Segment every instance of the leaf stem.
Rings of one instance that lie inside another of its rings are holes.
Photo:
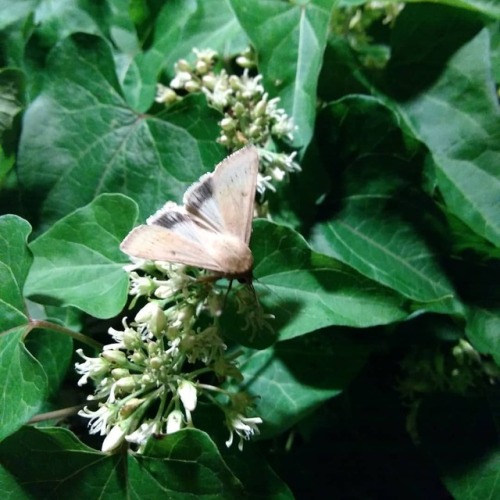
[[[29,325],[29,329],[27,334],[32,330],[38,328],[48,329],[57,332],[61,333],[70,337],[99,351],[102,350],[103,346],[101,343],[85,335],[62,326],[48,321],[42,320],[30,320]]]
[[[82,404],[78,405],[40,414],[36,415],[30,419],[29,423],[31,424],[48,420],[55,419],[62,419],[66,417],[71,416],[77,413],[81,409],[86,405]]]

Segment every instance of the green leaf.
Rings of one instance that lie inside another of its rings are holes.
[[[14,498],[20,500],[31,500],[31,498],[24,490],[21,483],[17,481],[15,477],[13,476],[0,464],[0,488],[4,495],[8,498]]]
[[[449,489],[450,493],[456,498],[463,500],[472,500],[482,498],[496,498],[500,493],[500,486],[498,483],[498,472],[500,465],[500,451],[498,449],[482,456],[479,456],[467,464],[467,470],[457,471],[452,471],[444,475],[443,480]]]
[[[61,385],[67,373],[73,354],[73,342],[71,338],[58,332],[53,332],[46,329],[37,329],[31,331],[25,342],[26,347],[41,365],[48,381],[47,394],[49,398],[56,397],[61,387]]]
[[[139,42],[133,21],[130,16],[130,2],[127,0],[109,0],[107,4],[110,12],[107,25],[109,31],[109,35],[120,51],[120,56],[132,54],[139,49]]]
[[[232,5],[243,27],[255,48],[259,57],[259,71],[264,75],[264,87],[273,96],[277,95],[281,98],[280,105],[293,119],[298,128],[293,142],[295,147],[305,147],[312,138],[316,111],[316,88],[327,39],[330,18],[335,2],[328,0],[313,0],[305,2],[284,2],[280,0],[258,0],[250,3],[231,0]]]
[[[467,309],[467,316],[466,333],[475,348],[482,353],[492,355],[499,366],[500,364],[500,339],[498,333],[500,330],[500,307],[484,307],[474,306]]]
[[[420,302],[425,309],[444,312],[458,312],[462,309],[441,262],[442,256],[436,228],[442,229],[440,218],[430,200],[418,189],[419,173],[413,164],[410,151],[406,151],[407,139],[403,137],[394,117],[379,101],[369,98],[353,97],[333,103],[325,109],[320,121],[320,127],[329,131],[323,145],[325,158],[334,149],[345,171],[333,171],[332,185],[341,187],[333,192],[325,209],[331,212],[314,228],[313,241],[316,248],[339,259],[371,279],[394,290],[415,302]],[[345,140],[356,129],[356,139]],[[353,142],[360,145],[355,148]]]
[[[484,498],[496,498],[500,492],[498,481],[498,468],[500,461],[498,439],[498,403],[500,394],[497,386],[493,385],[485,391],[474,390],[474,397],[463,397],[442,393],[427,397],[419,403],[418,430],[421,440],[421,449],[432,461],[453,498],[470,500]]]
[[[249,352],[241,367],[245,377],[245,390],[256,398],[256,414],[263,419],[262,434],[264,438],[274,436],[290,428],[325,401],[341,393],[364,365],[370,350],[368,344],[357,338],[355,331],[341,328],[330,328],[309,336],[278,343],[274,347],[261,351]]]
[[[163,68],[172,78],[175,62],[182,58],[189,60],[194,59],[193,48],[217,50],[223,58],[232,57],[247,47],[248,41],[237,20],[227,0],[175,0],[166,2],[154,22],[154,36],[150,48],[146,51],[137,55],[134,59],[126,76],[124,86],[129,102],[141,111],[149,108],[156,92],[156,85],[159,74]]]
[[[26,294],[38,302],[68,307],[74,306],[98,318],[108,318],[118,314],[125,305],[128,289],[128,277],[121,267],[129,260],[119,249],[119,244],[132,228],[137,215],[137,208],[134,202],[122,195],[106,194],[97,198],[89,205],[72,213],[56,223],[47,231],[30,244],[35,259],[26,286]]]
[[[0,216],[0,367],[0,376],[2,380],[2,387],[0,411],[0,440],[17,429],[39,409],[47,390],[47,377],[40,365],[27,350],[22,342],[29,329],[29,320],[23,299],[23,287],[32,259],[26,241],[31,229],[27,222],[15,216]]]
[[[472,11],[476,11],[489,16],[496,19],[500,19],[500,6],[496,0],[441,0],[440,3],[444,5],[454,6],[460,9],[468,9]],[[406,0],[405,3],[422,3],[422,0]],[[429,1],[433,0],[426,0]]]
[[[12,126],[14,118],[22,108],[22,103],[20,99],[20,95],[22,88],[22,76],[20,72],[16,70],[2,70],[0,73],[0,139],[3,141],[5,131],[9,130]]]
[[[40,0],[17,0],[16,2],[12,2],[9,0],[0,0],[0,30],[28,16],[40,2]]]
[[[26,244],[27,238],[31,231],[29,223],[18,217],[13,215],[0,216],[0,267],[3,277],[0,281],[0,288],[2,296],[0,319],[7,328],[17,326],[23,322],[26,317],[26,313],[22,295],[23,286],[32,262],[32,258]]]
[[[275,320],[269,320],[269,324],[280,336],[280,340],[290,339],[331,325],[344,326],[366,327],[390,323],[404,319],[408,314],[405,308],[405,300],[391,291],[365,278],[349,267],[332,258],[312,251],[304,239],[292,229],[263,220],[259,220],[254,223],[251,245],[255,262],[254,272],[255,278],[254,286],[266,312],[275,316]],[[271,340],[264,330],[251,337],[252,332],[243,328],[237,328],[227,319],[227,334],[244,345],[261,348],[270,344]],[[225,312],[224,316],[233,317]]]
[[[205,433],[192,429],[180,431],[154,443],[150,450],[150,456],[136,456],[130,453],[107,455],[91,449],[81,443],[66,429],[39,429],[26,427],[0,444],[0,459],[6,471],[23,484],[24,490],[37,497],[51,498],[63,491],[65,498],[87,497],[120,498],[127,495],[139,498],[162,498],[180,499],[200,497],[208,499],[232,499],[245,497],[242,484],[225,463],[214,444]],[[266,485],[261,481],[262,489],[259,493],[265,499]]]
[[[215,143],[218,132],[216,112],[208,109],[202,96],[186,99],[179,105],[156,116],[140,114],[129,108],[122,97],[109,47],[100,39],[86,35],[79,35],[66,40],[54,49],[49,56],[45,89],[26,111],[19,152],[19,175],[23,178],[24,198],[33,220],[38,220],[45,227],[74,210],[90,202],[102,192],[121,192],[133,198],[139,205],[140,219],[143,220],[170,199],[179,201],[185,189],[204,172],[211,169],[223,157],[222,148]]]
[[[498,126],[500,115],[490,61],[490,36],[485,28],[478,33],[481,26],[474,16],[438,6],[423,5],[405,9],[399,19],[393,38],[394,53],[389,69],[388,81],[402,83],[394,93],[399,100],[397,107],[414,133],[429,149],[435,163],[435,174],[438,188],[449,210],[478,234],[496,245],[500,245],[500,148],[498,138]],[[443,22],[450,26],[450,31],[442,31]]]
[[[42,39],[45,46],[51,46],[74,33],[83,33],[100,35],[106,31],[106,23],[109,12],[106,2],[94,2],[91,0],[42,0],[35,11],[35,15],[37,23],[36,34]]]

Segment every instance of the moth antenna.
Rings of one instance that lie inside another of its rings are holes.
[[[233,280],[232,278],[229,282],[229,285],[227,291],[225,295],[222,309],[224,310],[226,306],[227,302],[227,300],[228,296],[233,284]]]

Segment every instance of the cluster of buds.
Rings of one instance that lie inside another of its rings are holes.
[[[353,6],[346,6],[336,9],[331,19],[332,27],[332,32],[346,38],[352,48],[357,51],[364,65],[370,67],[384,67],[387,62],[389,55],[388,49],[381,46],[374,45],[373,40],[369,33],[371,26],[375,23],[381,23],[385,25],[392,26],[400,13],[403,9],[405,4],[393,2],[385,0],[375,0],[361,5]]]
[[[471,381],[470,386],[478,385],[475,383],[479,379],[486,379],[492,384],[496,383],[500,378],[500,370],[493,360],[483,356],[479,352],[475,350],[471,344],[464,339],[460,339],[458,343],[452,350],[452,354],[458,366],[452,370],[452,377],[462,377],[464,373],[469,374]]]
[[[251,52],[247,51],[237,58],[236,62],[244,69],[242,75],[230,75],[223,69],[215,72],[215,65],[218,54],[212,50],[194,50],[196,61],[192,64],[182,58],[175,65],[175,76],[168,87],[159,84],[156,101],[169,105],[179,99],[179,93],[188,93],[201,92],[206,96],[208,104],[219,111],[223,116],[219,123],[221,130],[218,141],[231,152],[253,143],[259,150],[261,163],[257,189],[262,196],[267,189],[275,190],[274,183],[282,181],[288,173],[300,170],[300,166],[294,161],[295,153],[288,154],[271,151],[274,139],[292,140],[295,126],[284,110],[278,106],[279,98],[270,99],[262,84],[262,75],[250,76],[248,69],[254,65]]]
[[[231,446],[235,434],[240,437],[239,448],[243,447],[243,441],[259,433],[257,426],[262,423],[261,417],[251,416],[253,401],[246,393],[227,390],[219,384],[231,380],[239,382],[243,379],[236,360],[240,353],[228,354],[222,338],[218,320],[223,306],[224,294],[214,283],[199,279],[202,272],[176,265],[141,261],[128,268],[131,283],[130,292],[136,302],[140,297],[147,302],[130,323],[124,318],[122,330],[108,329],[114,343],[105,346],[99,357],[89,357],[78,351],[84,361],[75,366],[80,375],[79,386],[92,380],[96,386],[95,393],[87,398],[98,403],[97,408],[85,407],[79,414],[90,419],[90,432],[106,436],[102,445],[102,451],[112,451],[126,442],[131,443],[139,452],[143,452],[150,437],[171,434],[186,426],[194,427],[193,414],[200,398],[216,405],[225,415],[225,422],[230,436],[226,444]],[[263,314],[261,307],[255,307],[256,298],[254,294],[254,303],[240,302],[238,312],[251,320],[254,328],[262,328],[270,316]],[[220,385],[211,385],[212,378]]]
[[[492,384],[497,383],[500,377],[500,371],[493,361],[483,356],[468,342],[464,339],[460,339],[450,350],[444,349],[438,345],[430,347],[414,347],[410,352],[401,362],[403,376],[399,382],[399,390],[406,401],[411,402],[419,399],[423,394],[435,392],[450,392],[458,394],[464,394],[485,384]]]

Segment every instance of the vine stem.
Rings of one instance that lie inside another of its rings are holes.
[[[64,327],[55,323],[43,320],[30,320],[29,325],[29,329],[27,333],[28,335],[31,330],[38,328],[46,329],[61,333],[70,337],[99,351],[102,350],[103,346],[100,342],[98,342],[91,338],[85,335],[80,333]]]
[[[36,415],[30,419],[29,423],[31,424],[53,419],[62,419],[66,417],[74,415],[85,406],[83,403],[82,405],[78,405],[57,410]]]

